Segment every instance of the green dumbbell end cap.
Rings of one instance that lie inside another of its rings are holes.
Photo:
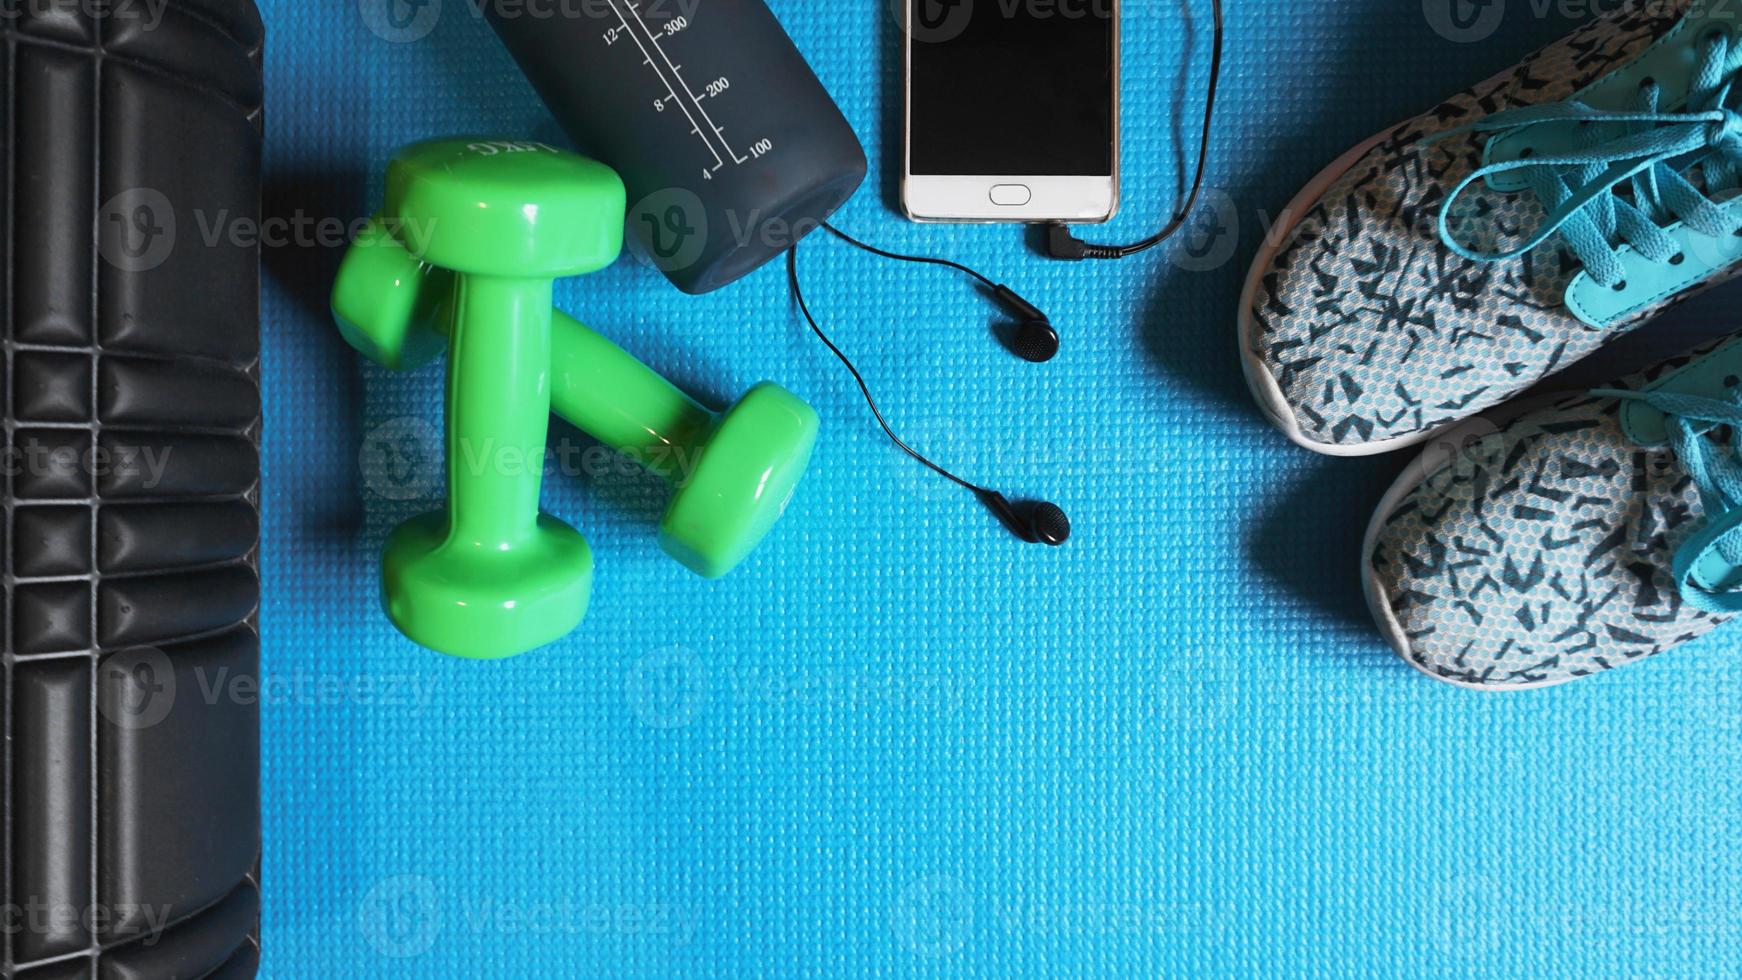
[[[452,540],[446,514],[438,511],[410,520],[395,530],[385,545],[382,567],[383,599],[389,618],[409,638],[426,648],[457,657],[482,660],[508,658],[549,644],[574,631],[584,616],[590,596],[593,562],[588,545],[579,533],[560,521],[541,514],[536,531],[507,551]]]
[[[519,279],[555,279],[590,273],[611,264],[621,251],[626,211],[626,193],[619,175],[601,163],[538,143],[462,138],[419,143],[403,148],[389,164],[385,213],[399,221],[398,236],[420,258],[441,268],[472,275]]]
[[[446,277],[415,258],[391,233],[378,214],[352,245],[343,260],[332,293],[332,309],[339,331],[349,344],[370,359],[394,370],[413,370],[439,357],[445,345],[435,322]]]
[[[815,410],[780,386],[764,383],[752,389],[725,417],[693,461],[687,480],[680,473],[677,492],[661,526],[661,545],[669,555],[705,578],[719,578],[734,569],[763,540],[786,508],[809,463],[820,423]]]

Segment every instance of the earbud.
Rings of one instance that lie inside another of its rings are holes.
[[[1025,503],[1020,510],[1003,495],[995,491],[980,489],[975,491],[976,495],[1012,533],[1028,543],[1041,543],[1055,547],[1063,544],[1070,538],[1071,526],[1069,519],[1060,508],[1049,502]]]
[[[972,492],[1021,541],[1057,546],[1065,544],[1072,532],[1071,522],[1061,508],[1049,502],[1029,501],[1013,505],[1003,494],[975,485],[950,472],[904,442],[889,425],[871,392],[869,385],[850,359],[823,331],[806,300],[798,271],[797,247],[787,253],[788,285],[809,328],[841,362],[858,385],[875,421],[897,448],[942,477]],[[1008,287],[995,282],[964,265],[946,259],[904,255],[883,250],[856,240],[824,221],[823,227],[836,237],[857,248],[889,259],[950,267],[976,278],[1017,321],[1013,334],[1005,339],[1013,353],[1026,360],[1037,364],[1052,359],[1059,350],[1058,336],[1044,313]]]
[[[1043,363],[1051,360],[1058,354],[1060,344],[1058,335],[1045,314],[1007,286],[999,284],[992,289],[993,295],[1017,320],[1014,330],[1008,331],[1005,341],[1012,353],[1030,363]]]
[[[845,243],[868,253],[892,260],[951,268],[978,280],[1015,319],[1014,326],[999,329],[1000,338],[1012,353],[1030,363],[1042,363],[1052,360],[1058,353],[1060,344],[1059,337],[1046,314],[1008,287],[961,263],[943,258],[902,254],[872,246],[849,235],[825,221],[821,227]]]

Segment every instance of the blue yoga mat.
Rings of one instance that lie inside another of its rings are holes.
[[[683,296],[634,259],[559,287],[560,305],[708,400],[724,405],[760,379],[777,380],[817,406],[824,428],[813,469],[775,535],[726,581],[703,582],[661,555],[652,529],[668,495],[652,478],[599,466],[548,481],[544,505],[588,535],[598,562],[593,606],[582,628],[553,648],[502,664],[461,663],[416,648],[393,631],[377,606],[377,550],[394,524],[435,504],[359,466],[364,453],[424,444],[440,426],[440,370],[402,376],[366,365],[340,342],[324,307],[337,247],[267,249],[265,391],[264,975],[271,977],[969,977],[1734,975],[1742,945],[1742,854],[1735,846],[1742,751],[1742,632],[1727,632],[1614,676],[1541,693],[1488,697],[1433,684],[1397,660],[1368,625],[1356,573],[1362,527],[1406,457],[1332,461],[1295,449],[1261,420],[1240,381],[1233,316],[1246,266],[1278,212],[1305,180],[1358,140],[1418,112],[1569,30],[1588,5],[1512,2],[1480,34],[1447,29],[1447,0],[1232,1],[1229,62],[1205,209],[1181,242],[1122,263],[1061,264],[1034,256],[1014,227],[914,226],[895,210],[900,65],[887,2],[771,2],[867,144],[874,176],[837,218],[842,227],[887,247],[947,255],[979,266],[1052,313],[1065,351],[1045,368],[1015,361],[990,336],[997,314],[950,272],[885,263],[820,238],[801,246],[812,306],[861,367],[906,438],[973,478],[1064,505],[1077,533],[1061,551],[1015,545],[968,496],[898,455],[875,429],[849,377],[803,327],[775,266],[703,299]],[[462,0],[433,0],[427,34],[401,44],[370,30],[386,0],[262,0],[268,27],[268,213],[351,220],[376,207],[389,154],[413,139],[471,132],[561,140],[504,51]],[[1210,37],[1207,1],[1128,0],[1125,13],[1125,209],[1098,237],[1135,240],[1159,226],[1188,174]],[[1596,382],[1736,323],[1733,288],[1687,306],[1564,383]]]

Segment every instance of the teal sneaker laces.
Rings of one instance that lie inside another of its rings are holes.
[[[1684,599],[1697,608],[1720,615],[1742,612],[1742,590],[1712,592],[1696,583],[1696,573],[1716,556],[1730,570],[1742,568],[1742,403],[1660,390],[1645,391],[1603,390],[1593,391],[1593,395],[1643,403],[1665,414],[1672,448],[1700,494],[1706,523],[1676,551],[1672,570]],[[1728,438],[1721,441],[1709,437],[1719,427],[1729,428]]]
[[[1663,111],[1661,85],[1648,78],[1641,86],[1636,111],[1605,111],[1577,101],[1505,110],[1481,121],[1429,137],[1426,143],[1469,132],[1515,133],[1541,124],[1579,124],[1586,146],[1555,156],[1529,156],[1485,165],[1464,179],[1441,205],[1438,224],[1439,236],[1449,249],[1472,261],[1498,262],[1525,255],[1559,232],[1596,283],[1619,290],[1627,288],[1620,249],[1626,244],[1651,262],[1679,265],[1687,258],[1663,226],[1677,221],[1711,238],[1740,233],[1738,220],[1706,195],[1742,188],[1742,115],[1727,107],[1738,69],[1742,67],[1742,47],[1722,32],[1714,32],[1701,41],[1705,48],[1684,111]],[[1482,252],[1457,240],[1450,217],[1459,199],[1475,182],[1514,171],[1548,209],[1547,217],[1522,245],[1508,251]],[[1684,175],[1696,166],[1702,168],[1705,193]],[[1631,202],[1617,193],[1625,185],[1631,190]]]

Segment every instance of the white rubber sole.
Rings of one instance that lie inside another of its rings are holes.
[[[1354,147],[1320,173],[1287,205],[1277,226],[1271,230],[1254,261],[1243,287],[1237,319],[1238,340],[1243,372],[1250,391],[1266,418],[1295,444],[1319,454],[1336,457],[1362,457],[1382,454],[1422,444],[1455,425],[1456,421],[1405,436],[1373,442],[1346,445],[1321,442],[1306,436],[1281,390],[1279,383],[1255,352],[1257,325],[1253,310],[1256,295],[1280,250],[1292,239],[1302,217],[1311,210],[1336,181],[1399,127],[1391,127]]]
[[[1448,456],[1447,463],[1432,469],[1412,463],[1384,494],[1365,531],[1361,555],[1361,579],[1366,603],[1379,631],[1402,660],[1413,668],[1439,682],[1464,689],[1493,693],[1532,690],[1561,685],[1565,681],[1554,681],[1504,685],[1476,684],[1442,676],[1421,665],[1411,654],[1409,640],[1393,609],[1383,596],[1383,584],[1372,562],[1379,535],[1406,498],[1428,479],[1450,467],[1452,458]],[[1524,415],[1552,404],[1565,394],[1550,394],[1536,396],[1509,404],[1499,413],[1488,416],[1495,429],[1503,430]]]

